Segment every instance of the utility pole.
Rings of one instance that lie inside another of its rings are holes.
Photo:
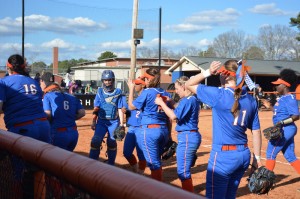
[[[137,25],[138,9],[138,0],[134,0],[133,7],[132,25],[132,29],[131,52],[131,60],[130,73],[130,77],[131,79],[135,79],[135,75],[136,61],[136,49],[137,47],[136,42],[134,36],[134,30],[137,29]]]

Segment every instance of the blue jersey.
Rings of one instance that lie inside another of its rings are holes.
[[[159,106],[154,103],[155,99],[159,93],[162,96],[166,96],[170,97],[170,94],[160,88],[147,88],[142,91],[142,93],[133,101],[133,105],[139,110],[142,110],[143,114],[142,120],[141,121],[141,125],[154,124],[167,124],[167,117],[166,115]]]
[[[274,125],[280,121],[288,118],[293,115],[299,115],[299,111],[297,101],[294,95],[293,94],[289,94],[287,95],[281,96],[277,101],[274,106],[273,109],[274,114],[273,115],[273,121]]]
[[[142,112],[138,110],[131,110],[129,114],[129,119],[128,117],[127,123],[129,126],[133,126],[137,127],[141,125]]]
[[[231,113],[231,109],[234,103],[234,90],[231,88],[221,88],[207,86],[199,84],[197,88],[197,96],[202,102],[207,104],[212,107],[213,121],[213,143],[221,145],[229,145],[246,144],[248,140],[247,139],[246,130],[248,128],[252,130],[256,130],[260,129],[260,124],[258,116],[258,109],[256,100],[243,89],[239,101],[240,109],[238,117],[234,118],[233,114]]]
[[[199,113],[200,103],[196,98],[195,96],[188,96],[190,97],[185,97],[180,100],[178,105],[174,111],[175,114],[177,118],[177,125],[175,129],[177,132],[181,131],[198,130],[198,119]]]
[[[78,110],[83,109],[83,107],[78,99],[72,95],[68,94],[69,93],[64,93],[57,91],[53,91],[45,94],[44,97],[43,102],[43,106],[45,111],[51,111],[52,120],[51,121],[51,127],[54,128],[71,127],[76,126],[75,119],[76,121],[76,115],[78,111]]]
[[[104,88],[99,88],[94,101],[94,107],[99,107],[98,118],[99,119],[117,119],[118,117],[118,109],[121,109],[123,106],[123,97],[122,92],[121,90],[117,88],[112,92],[107,92],[102,89]]]
[[[35,119],[45,117],[47,116],[44,112],[42,104],[42,97],[43,93],[38,82],[31,78],[23,75],[16,74],[14,75],[6,76],[0,80],[0,101],[3,101],[3,105],[4,119],[6,126],[9,129],[15,124]]]

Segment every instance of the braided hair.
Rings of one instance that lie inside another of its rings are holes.
[[[239,113],[239,100],[241,95],[242,89],[240,88],[235,88],[234,93],[234,100],[235,100],[233,105],[231,109],[231,113],[232,113],[234,117],[237,117]],[[236,72],[238,68],[237,60],[229,60],[224,63],[224,65],[225,69],[229,71]],[[231,80],[234,80],[236,83],[236,77],[230,76],[228,76],[225,81],[226,83]]]

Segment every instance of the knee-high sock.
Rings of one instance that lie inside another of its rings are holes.
[[[275,167],[275,162],[277,161],[273,160],[266,160],[266,168],[269,170],[273,171]]]
[[[139,166],[140,171],[141,170],[145,170],[146,166],[146,160],[141,160],[138,162]]]
[[[156,180],[161,181],[162,181],[162,168],[160,167],[159,169],[155,170],[151,170],[151,177]]]
[[[133,153],[130,159],[127,159],[130,165],[133,166],[133,165],[137,164],[137,160],[134,154]]]
[[[295,170],[296,170],[299,175],[300,173],[300,160],[297,160],[293,162],[292,161],[291,166],[293,166]]]
[[[182,189],[190,192],[194,192],[194,189],[192,179],[185,179],[187,180],[183,180],[182,183]]]

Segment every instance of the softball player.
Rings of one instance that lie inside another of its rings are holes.
[[[119,89],[114,87],[115,80],[115,76],[112,70],[104,70],[101,79],[103,87],[98,89],[94,102],[94,107],[93,116],[94,114],[93,122],[91,127],[95,131],[91,141],[91,147],[89,157],[93,159],[98,160],[99,158],[100,150],[105,134],[108,133],[107,142],[107,146],[108,164],[114,165],[117,153],[117,143],[114,137],[113,138],[113,133],[120,124],[123,125],[123,114],[122,109],[123,105],[122,100],[122,91]]]
[[[16,54],[9,57],[7,64],[7,69],[9,76],[4,77],[0,81],[0,112],[4,111],[4,120],[8,131],[16,133],[24,136],[28,136],[36,139],[42,141],[49,143],[50,141],[50,125],[43,110],[42,105],[42,97],[43,93],[38,82],[28,76],[25,71],[25,62],[22,56]]]
[[[4,119],[6,127],[9,131],[23,136],[27,136],[50,144],[50,125],[46,117],[42,104],[42,91],[38,82],[28,76],[25,70],[26,63],[21,55],[16,54],[11,56],[10,56],[6,64],[8,75],[0,80],[0,113],[4,112]],[[22,182],[22,176],[28,175],[26,173],[31,171],[31,169],[25,169],[25,163],[20,158],[13,156],[12,159],[15,181]],[[34,184],[44,180],[44,173],[41,171],[35,171],[34,176]],[[43,187],[40,187],[34,190],[34,194],[40,193],[45,191]],[[26,199],[26,190],[23,194]]]
[[[40,83],[43,91],[44,91],[43,106],[45,112],[51,125],[51,132],[52,144],[59,147],[69,151],[73,151],[77,145],[78,139],[78,133],[76,124],[75,120],[77,120],[85,116],[85,111],[83,107],[78,99],[72,95],[63,92],[59,85],[54,82],[54,77],[52,73],[47,72],[42,75]]]
[[[151,171],[151,177],[159,181],[162,181],[162,173],[161,156],[163,148],[169,138],[168,119],[165,113],[153,102],[158,94],[162,96],[170,96],[167,92],[162,89],[157,87],[159,84],[160,79],[159,70],[152,68],[145,71],[147,72],[140,78],[145,78],[146,87],[138,97],[133,101],[134,88],[135,84],[129,79],[128,82],[129,92],[129,96],[128,105],[130,110],[142,110],[143,112],[141,123],[141,129],[137,136],[137,140],[138,144],[142,150],[146,160],[147,164]]]
[[[207,169],[206,184],[206,197],[219,199],[226,198],[226,199],[235,198],[240,181],[250,162],[251,154],[247,143],[248,141],[246,133],[247,128],[252,129],[253,139],[254,156],[252,165],[255,166],[261,165],[260,159],[261,147],[261,138],[260,125],[258,115],[258,109],[256,100],[243,89],[241,87],[244,81],[244,65],[238,65],[235,60],[228,60],[219,72],[226,77],[224,88],[211,87],[199,83],[212,74],[216,74],[221,63],[216,61],[212,62],[210,68],[187,81],[186,85],[189,90],[197,94],[198,99],[212,107],[213,121],[213,142]]]
[[[185,82],[190,78],[183,76],[175,81],[175,91],[181,99],[178,105],[174,111],[167,106],[164,102],[162,98],[158,97],[154,100],[157,105],[160,105],[169,118],[177,121],[177,125],[175,129],[178,133],[177,136],[178,144],[176,152],[177,168],[177,172],[182,184],[182,188],[187,191],[194,192],[194,189],[190,170],[194,163],[197,157],[196,154],[201,142],[201,136],[198,130],[198,117],[199,113],[200,103],[194,95],[190,91],[185,88]]]
[[[128,119],[127,121],[128,131],[125,138],[123,150],[124,157],[128,160],[129,164],[133,167],[134,171],[140,174],[143,174],[146,166],[146,161],[143,152],[137,143],[136,135],[140,129],[140,124],[142,111],[138,110],[126,110],[126,115]],[[141,79],[139,78],[135,80],[134,81],[135,87],[135,91],[139,94],[140,94],[145,86],[145,82]],[[137,155],[140,162],[136,162],[138,161],[133,153],[134,148],[136,148]],[[128,106],[125,99],[125,104],[127,105],[127,109],[128,109]]]
[[[280,72],[280,78],[272,83],[272,84],[276,85],[276,90],[280,96],[275,104],[273,108],[273,124],[282,126],[282,137],[274,140],[269,140],[268,144],[266,156],[267,159],[266,164],[266,168],[272,171],[275,167],[275,163],[277,155],[281,151],[286,159],[294,168],[300,175],[300,162],[297,158],[294,151],[295,147],[294,138],[297,132],[297,127],[294,122],[299,119],[299,111],[295,95],[290,93],[290,87],[294,86],[297,80],[297,76],[295,71],[289,69],[285,69]],[[267,108],[271,108],[271,103],[266,100],[263,101]]]

